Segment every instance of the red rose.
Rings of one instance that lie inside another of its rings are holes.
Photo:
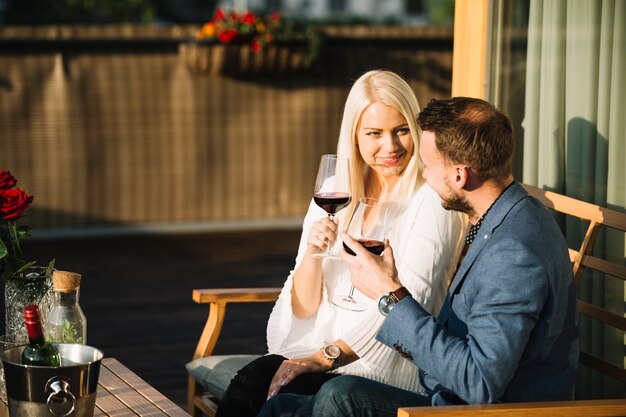
[[[33,196],[29,196],[23,191],[19,189],[10,189],[6,190],[0,190],[0,218],[4,220],[17,220],[33,201]]]
[[[14,187],[15,186],[17,182],[15,178],[11,175],[10,171],[8,171],[0,170],[0,190],[7,190]]]
[[[253,53],[258,53],[262,48],[262,46],[260,42],[256,40],[252,42],[250,48]]]

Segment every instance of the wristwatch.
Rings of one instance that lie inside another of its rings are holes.
[[[322,354],[325,359],[331,361],[331,370],[338,368],[340,364],[340,357],[342,352],[338,345],[332,344],[327,344],[321,348]]]
[[[396,290],[382,296],[381,297],[378,302],[378,310],[383,316],[387,316],[393,308],[397,302],[398,302],[403,298],[410,295],[410,293],[405,287],[401,287]]]

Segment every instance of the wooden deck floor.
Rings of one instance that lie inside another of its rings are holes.
[[[186,372],[183,365],[190,359],[209,309],[191,301],[191,291],[195,288],[278,286],[282,284],[294,262],[300,230],[258,230],[246,232],[216,232],[197,234],[177,234],[33,240],[25,241],[24,250],[27,257],[43,263],[54,257],[58,269],[78,272],[83,275],[80,302],[88,321],[88,344],[102,349],[106,356],[117,359],[181,407],[186,408]],[[229,307],[223,335],[216,348],[216,353],[264,353],[266,349],[264,332],[271,305],[246,305]]]

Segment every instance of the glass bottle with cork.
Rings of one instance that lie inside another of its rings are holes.
[[[52,277],[54,294],[54,302],[45,324],[45,328],[47,340],[51,342],[86,344],[87,329],[85,316],[79,304],[79,294],[81,275],[73,272],[55,270]]]

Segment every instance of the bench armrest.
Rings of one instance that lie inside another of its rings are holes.
[[[221,288],[217,289],[194,289],[192,293],[192,297],[195,302],[200,304],[213,303],[244,302],[273,302],[277,299],[281,289],[279,288]]]
[[[237,303],[250,302],[274,302],[280,293],[281,288],[222,288],[218,289],[194,289],[192,293],[192,297],[195,302],[201,304],[210,304],[208,317],[192,358],[195,359],[211,355],[219,337],[223,324],[227,304],[237,302]]]

